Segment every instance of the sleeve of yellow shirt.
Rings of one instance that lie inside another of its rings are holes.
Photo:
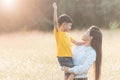
[[[57,32],[56,28],[54,26],[54,33]]]
[[[58,27],[58,31],[54,26],[54,33],[60,32],[60,29]]]
[[[57,36],[58,32],[58,31],[54,26],[54,31],[53,31],[55,36]]]

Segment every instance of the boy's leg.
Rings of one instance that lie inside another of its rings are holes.
[[[67,63],[66,66],[69,67],[74,67],[73,63],[72,58],[68,58],[67,62],[65,63]],[[70,73],[67,73],[66,76],[67,76],[67,80],[74,80],[74,74]]]
[[[69,80],[68,79],[71,74],[72,73],[65,73],[64,78],[65,76],[65,80]]]
[[[74,74],[70,74],[68,78],[68,80],[74,80],[75,76]]]
[[[74,67],[72,60],[72,57],[58,57],[58,61],[61,67],[65,66],[70,67]],[[68,80],[68,77],[72,74],[70,73],[65,73],[65,80]]]
[[[57,57],[59,63],[61,67],[62,72],[63,70],[63,66],[65,66],[65,58],[63,57]],[[64,80],[68,80],[66,79],[68,78],[66,74],[68,74],[64,72]]]

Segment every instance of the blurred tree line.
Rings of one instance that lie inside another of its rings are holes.
[[[52,4],[54,1],[57,2],[58,6],[58,16],[64,13],[69,15],[72,17],[73,21],[73,29],[77,29],[86,28],[92,25],[94,25],[98,26],[102,28],[109,28],[109,25],[113,23],[111,22],[116,22],[118,25],[120,22],[120,5],[120,0],[22,0],[21,2],[21,6],[15,11],[10,13],[6,13],[1,10],[0,11],[0,32],[9,31],[29,30],[36,30],[51,31],[53,28],[53,11]],[[118,26],[120,26],[119,24]]]

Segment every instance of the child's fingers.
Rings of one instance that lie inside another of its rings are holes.
[[[52,3],[56,6],[56,2]]]
[[[57,8],[57,5],[55,1],[53,4],[54,9],[55,8]]]

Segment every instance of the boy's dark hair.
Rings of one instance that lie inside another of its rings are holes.
[[[72,23],[72,21],[71,17],[66,14],[62,14],[62,15],[58,17],[58,21],[59,27],[62,23],[66,22],[67,23]]]

